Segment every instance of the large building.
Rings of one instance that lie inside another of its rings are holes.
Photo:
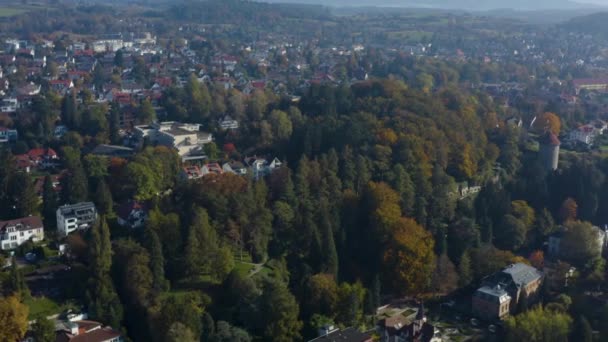
[[[39,216],[31,216],[8,221],[0,221],[0,246],[2,250],[8,250],[16,248],[22,244],[29,240],[36,242],[42,241],[44,238],[44,229],[42,221]]]
[[[189,160],[204,159],[205,157],[203,146],[213,141],[213,137],[211,133],[200,132],[200,124],[195,124],[172,122],[162,122],[149,125],[137,126],[135,127],[139,140],[148,139],[151,144],[156,145],[162,145],[177,149],[179,155],[184,161]]]
[[[578,96],[581,90],[594,91],[598,91],[603,92],[608,91],[608,79],[604,78],[600,78],[598,79],[579,79],[573,80],[573,84],[575,88],[575,91]]]
[[[543,273],[539,271],[535,268],[522,263],[513,264],[498,272],[486,278],[483,282],[482,286],[474,293],[472,301],[473,313],[480,318],[488,320],[504,319],[510,315],[517,312],[518,307],[530,305],[537,301],[539,292],[543,278]]]
[[[94,224],[97,218],[97,212],[94,204],[90,202],[84,202],[76,204],[62,206],[56,211],[57,224],[57,228],[60,236],[64,237],[77,230],[83,230],[89,228]]]
[[[559,155],[560,147],[561,143],[556,135],[548,131],[539,141],[539,157],[542,164],[544,168],[548,171],[553,171],[557,170],[559,161]]]

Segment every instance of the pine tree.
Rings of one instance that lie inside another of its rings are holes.
[[[150,268],[152,272],[154,281],[154,291],[160,292],[168,290],[169,284],[165,277],[165,273],[164,266],[165,268],[164,256],[162,250],[162,246],[159,238],[155,231],[151,229],[147,229],[145,235],[146,233],[145,241],[145,245],[150,255]]]
[[[321,230],[321,255],[323,259],[322,266],[322,272],[330,274],[337,278],[338,274],[338,266],[339,268],[338,256],[334,240],[333,231],[331,224],[328,217],[327,208],[322,211],[320,226]],[[326,201],[322,201],[326,204],[327,205]]]
[[[36,213],[38,204],[38,200],[33,183],[28,174],[21,172],[17,172],[10,180],[10,196],[13,200],[14,210],[13,217],[24,217],[32,215]]]
[[[12,264],[9,277],[8,291],[9,295],[16,294],[22,301],[30,297],[30,291],[24,278],[22,273],[19,269],[18,265],[14,257],[12,259]]]
[[[461,258],[460,262],[458,266],[459,282],[460,287],[464,287],[469,285],[473,279],[472,275],[471,260],[468,251],[465,251]]]
[[[186,245],[185,258],[185,271],[187,275],[192,277],[205,274],[211,273],[211,267],[214,255],[218,252],[218,240],[216,231],[210,224],[208,214],[206,210],[198,207],[195,211],[193,221],[189,229],[188,240]]]
[[[120,109],[118,103],[113,102],[110,109],[109,124],[109,137],[111,144],[119,145],[121,143],[120,130]]]
[[[42,193],[43,201],[42,214],[44,221],[44,225],[46,229],[56,227],[56,212],[58,205],[58,198],[53,186],[53,182],[51,176],[47,175],[44,180],[43,189],[43,195]]]
[[[108,215],[112,213],[113,203],[112,195],[106,183],[103,179],[97,180],[97,185],[94,200],[97,210],[103,215]]]
[[[106,221],[105,216],[101,216],[98,223],[90,230],[89,249],[90,253],[89,258],[89,286],[86,297],[87,306],[92,317],[112,326],[117,327],[121,326],[123,311],[122,305],[114,287],[110,275],[110,271],[112,264],[112,247],[110,237],[110,232]]]

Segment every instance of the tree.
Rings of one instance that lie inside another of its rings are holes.
[[[270,120],[272,128],[273,135],[276,140],[281,141],[287,141],[291,136],[293,129],[292,123],[289,117],[285,112],[278,110],[273,110],[270,114]]]
[[[598,231],[590,223],[578,221],[569,221],[565,226],[566,230],[560,242],[560,255],[567,261],[580,266],[584,265],[591,260],[593,260],[600,257],[601,249],[600,243],[598,240]]]
[[[18,172],[11,178],[9,188],[10,195],[12,199],[14,208],[14,217],[26,217],[36,213],[37,211],[38,201],[32,180],[28,174],[23,172]]]
[[[433,289],[439,293],[444,294],[448,294],[457,289],[459,282],[459,277],[456,268],[447,255],[448,254],[443,254],[437,258],[436,267],[433,276]]]
[[[556,135],[559,135],[561,128],[561,121],[559,117],[555,114],[550,112],[546,112],[537,116],[533,126],[536,131],[540,133],[544,132],[549,131]]]
[[[244,330],[240,328],[233,326],[229,323],[224,321],[218,321],[215,333],[207,340],[210,342],[249,342],[252,340],[248,333]]]
[[[195,342],[199,340],[195,338],[193,333],[188,327],[183,324],[179,322],[174,322],[171,326],[166,336],[166,341],[171,342]]]
[[[108,125],[109,123],[109,139],[111,144],[117,145],[121,144],[120,127],[120,107],[117,102],[113,102],[110,107],[109,118]]]
[[[276,281],[270,280],[265,283],[262,294],[259,300],[260,326],[263,339],[267,341],[280,342],[288,342],[301,339],[300,333],[303,324],[299,319],[299,306],[295,298],[290,292],[286,285]]]
[[[304,303],[304,310],[309,314],[317,313],[329,317],[335,317],[336,313],[336,308],[338,300],[338,285],[337,285],[334,277],[330,274],[315,274],[308,281],[305,300]]]
[[[462,287],[468,286],[473,279],[471,263],[470,254],[466,250],[461,257],[458,265],[459,285]]]
[[[366,291],[360,282],[358,282],[351,284],[345,282],[341,284],[338,290],[337,314],[336,319],[338,323],[348,326],[354,326],[360,324],[363,318],[364,308],[364,302],[366,294]]]
[[[509,214],[504,216],[497,231],[495,231],[496,238],[495,241],[497,246],[506,249],[513,250],[517,250],[525,243],[527,232],[526,226],[523,222],[512,215]]]
[[[542,250],[536,250],[530,255],[529,260],[532,266],[538,269],[543,269],[544,265],[544,254]]]
[[[54,189],[53,182],[51,176],[47,175],[44,179],[42,196],[43,198],[42,214],[44,221],[45,228],[54,228],[56,225],[56,211],[58,207],[58,201],[57,194]]]
[[[577,216],[577,212],[578,206],[575,200],[571,198],[567,198],[562,204],[559,211],[559,217],[562,223],[564,223],[570,221],[576,220]]]
[[[123,311],[122,305],[117,295],[110,275],[110,271],[112,264],[112,251],[109,228],[104,216],[101,216],[98,223],[94,225],[90,231],[89,252],[89,286],[86,298],[90,316],[114,327],[121,326]]]
[[[11,268],[8,281],[8,289],[7,293],[10,295],[17,295],[22,301],[30,296],[30,291],[25,280],[21,271],[14,257],[13,256],[11,264]]]
[[[9,342],[21,340],[24,336],[28,327],[28,316],[29,308],[24,304],[22,304],[16,296],[10,296],[8,297],[0,297],[0,322],[2,322],[2,329],[0,329],[0,341],[4,341]]]
[[[567,342],[573,320],[566,314],[545,309],[542,307],[538,307],[519,315],[507,319],[505,326],[506,330],[506,341],[518,341],[541,342],[547,341],[558,342]]]
[[[97,188],[95,193],[94,202],[99,213],[103,215],[108,215],[112,213],[113,207],[113,202],[112,195],[109,188],[104,180],[99,180],[97,183]]]
[[[55,342],[56,340],[55,326],[53,322],[42,315],[39,315],[36,319],[34,324],[32,326],[32,336],[36,342]]]
[[[155,121],[156,119],[156,112],[151,103],[148,99],[144,99],[140,105],[137,112],[137,118],[138,123],[143,124],[149,124]]]
[[[521,221],[525,225],[527,230],[531,228],[535,222],[535,214],[534,209],[530,207],[526,201],[519,200],[511,202],[512,215]]]
[[[432,235],[413,220],[408,218],[402,218],[394,228],[392,239],[384,255],[384,261],[386,269],[385,275],[395,292],[401,294],[414,295],[419,294],[428,288],[435,263],[434,242]]]
[[[165,277],[165,263],[160,240],[157,233],[151,229],[146,229],[145,234],[145,246],[150,255],[150,267],[153,277],[153,286],[155,291],[159,293],[168,289],[169,284]]]
[[[573,331],[571,340],[574,340],[582,342],[594,342],[593,334],[593,330],[589,322],[585,316],[580,316],[576,323]]]

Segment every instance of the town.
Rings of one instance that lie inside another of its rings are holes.
[[[90,3],[39,1],[0,5],[0,318],[0,341],[54,342],[59,341],[306,341],[385,342],[496,341],[600,341],[608,339],[608,298],[605,260],[608,244],[608,59],[607,12],[576,16],[546,24],[491,13],[422,9],[344,8],[299,4],[276,4],[239,0],[194,2]]]

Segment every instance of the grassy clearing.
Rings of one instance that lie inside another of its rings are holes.
[[[240,275],[247,276],[254,268],[254,266],[250,264],[240,262],[236,262],[235,265],[235,269]]]
[[[29,308],[29,318],[31,319],[41,314],[45,316],[48,316],[60,313],[62,309],[60,305],[54,301],[46,297],[39,297],[37,298],[31,298],[25,301],[25,303]]]

